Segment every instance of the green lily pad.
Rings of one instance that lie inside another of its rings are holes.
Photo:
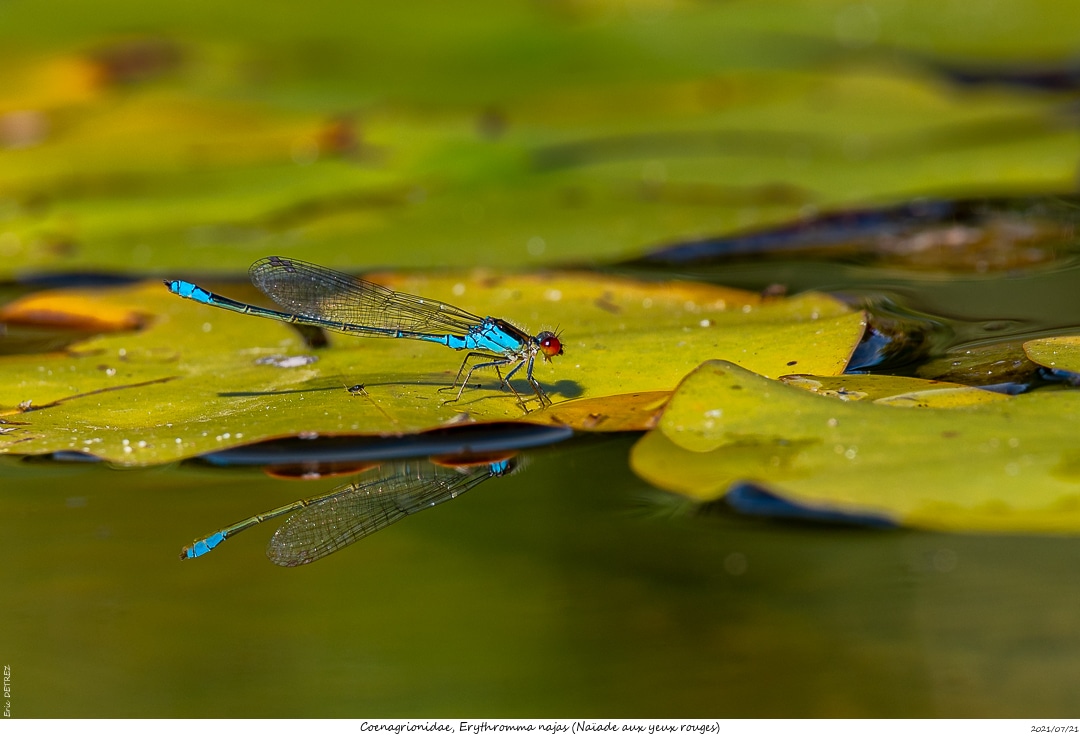
[[[1028,359],[1039,365],[1052,369],[1080,374],[1080,336],[1057,336],[1046,338],[1036,339],[1028,341],[1023,344],[1023,349]]]
[[[796,504],[822,510],[888,518],[910,526],[936,529],[1032,532],[1080,532],[1080,444],[1061,426],[1062,419],[1080,414],[1080,392],[1042,392],[953,409],[890,406],[869,402],[848,402],[787,386],[723,361],[709,361],[686,378],[672,398],[657,428],[645,435],[631,453],[635,472],[659,487],[702,501],[720,499],[736,482],[751,481]]]
[[[0,452],[31,454],[73,449],[121,464],[159,463],[272,437],[330,434],[399,435],[461,422],[521,420],[562,424],[593,430],[634,430],[650,422],[663,400],[656,394],[669,392],[700,362],[719,356],[775,377],[796,367],[818,374],[841,373],[865,326],[865,316],[826,295],[810,293],[787,299],[765,299],[754,293],[695,283],[654,283],[568,272],[533,275],[476,274],[375,275],[371,278],[398,290],[462,305],[479,314],[504,317],[526,330],[559,329],[566,354],[536,366],[535,374],[556,404],[546,411],[527,415],[492,373],[477,373],[458,401],[446,403],[463,355],[420,341],[362,339],[333,335],[331,348],[312,351],[289,325],[203,306],[171,295],[159,282],[105,291],[79,290],[51,293],[55,303],[77,311],[138,312],[147,329],[104,335],[76,344],[63,354],[0,356],[0,419],[19,424],[0,425]],[[49,298],[38,295],[5,308],[6,319],[19,319],[28,304],[38,315]],[[237,298],[255,300],[250,290],[225,290]],[[517,388],[528,398],[528,387],[522,381]],[[364,392],[348,392],[356,384],[364,384]]]

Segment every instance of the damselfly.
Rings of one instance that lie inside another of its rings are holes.
[[[524,366],[525,376],[542,407],[552,402],[533,375],[535,359],[539,356],[546,361],[563,353],[563,345],[555,332],[543,331],[533,336],[502,319],[491,317],[481,318],[451,305],[400,292],[324,267],[297,260],[274,256],[257,261],[250,267],[249,275],[256,287],[288,312],[278,311],[241,302],[213,293],[187,281],[170,279],[164,282],[171,292],[181,297],[228,310],[291,323],[314,326],[341,333],[390,338],[407,338],[441,344],[454,349],[468,351],[451,388],[458,387],[454,400],[459,399],[474,372],[483,368],[494,368],[502,383],[510,389],[524,408],[524,401],[508,380]],[[511,366],[504,376],[500,368]],[[469,366],[474,357],[482,360]]]

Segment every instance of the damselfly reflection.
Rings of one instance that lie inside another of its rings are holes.
[[[517,461],[510,459],[468,466],[441,466],[425,461],[387,463],[368,473],[358,481],[340,486],[323,495],[297,501],[243,520],[195,541],[180,552],[182,561],[204,556],[230,537],[266,521],[291,514],[272,536],[267,548],[267,556],[275,564],[288,567],[303,565],[322,558],[390,525],[409,515],[457,497],[489,478],[507,475],[517,468]]]

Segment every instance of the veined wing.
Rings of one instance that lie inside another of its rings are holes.
[[[321,266],[297,260],[275,256],[256,261],[249,269],[250,279],[262,292],[288,311],[304,317],[385,331],[401,330],[412,333],[465,335],[470,328],[480,323],[482,318],[448,304],[400,292]]]
[[[426,462],[396,464],[392,473],[382,472],[377,478],[339,488],[290,517],[273,535],[267,547],[267,556],[274,564],[290,567],[306,564],[322,558],[394,523],[410,515],[457,497],[487,479],[510,472],[514,468],[511,462],[494,463],[463,469],[442,467]]]

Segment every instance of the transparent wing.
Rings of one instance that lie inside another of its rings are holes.
[[[335,323],[346,323],[354,328],[344,332],[366,332],[375,336],[398,330],[418,333],[464,335],[483,320],[454,306],[393,290],[331,269],[302,261],[275,256],[256,261],[249,269],[250,280],[265,294],[289,312],[308,318]]]
[[[273,535],[268,545],[267,556],[275,564],[289,567],[303,565],[324,557],[392,524],[409,515],[457,497],[490,477],[508,472],[508,465],[484,465],[462,470],[437,466],[424,461],[392,465],[388,474],[382,466],[380,476],[368,481],[344,486],[320,498],[289,518]]]

